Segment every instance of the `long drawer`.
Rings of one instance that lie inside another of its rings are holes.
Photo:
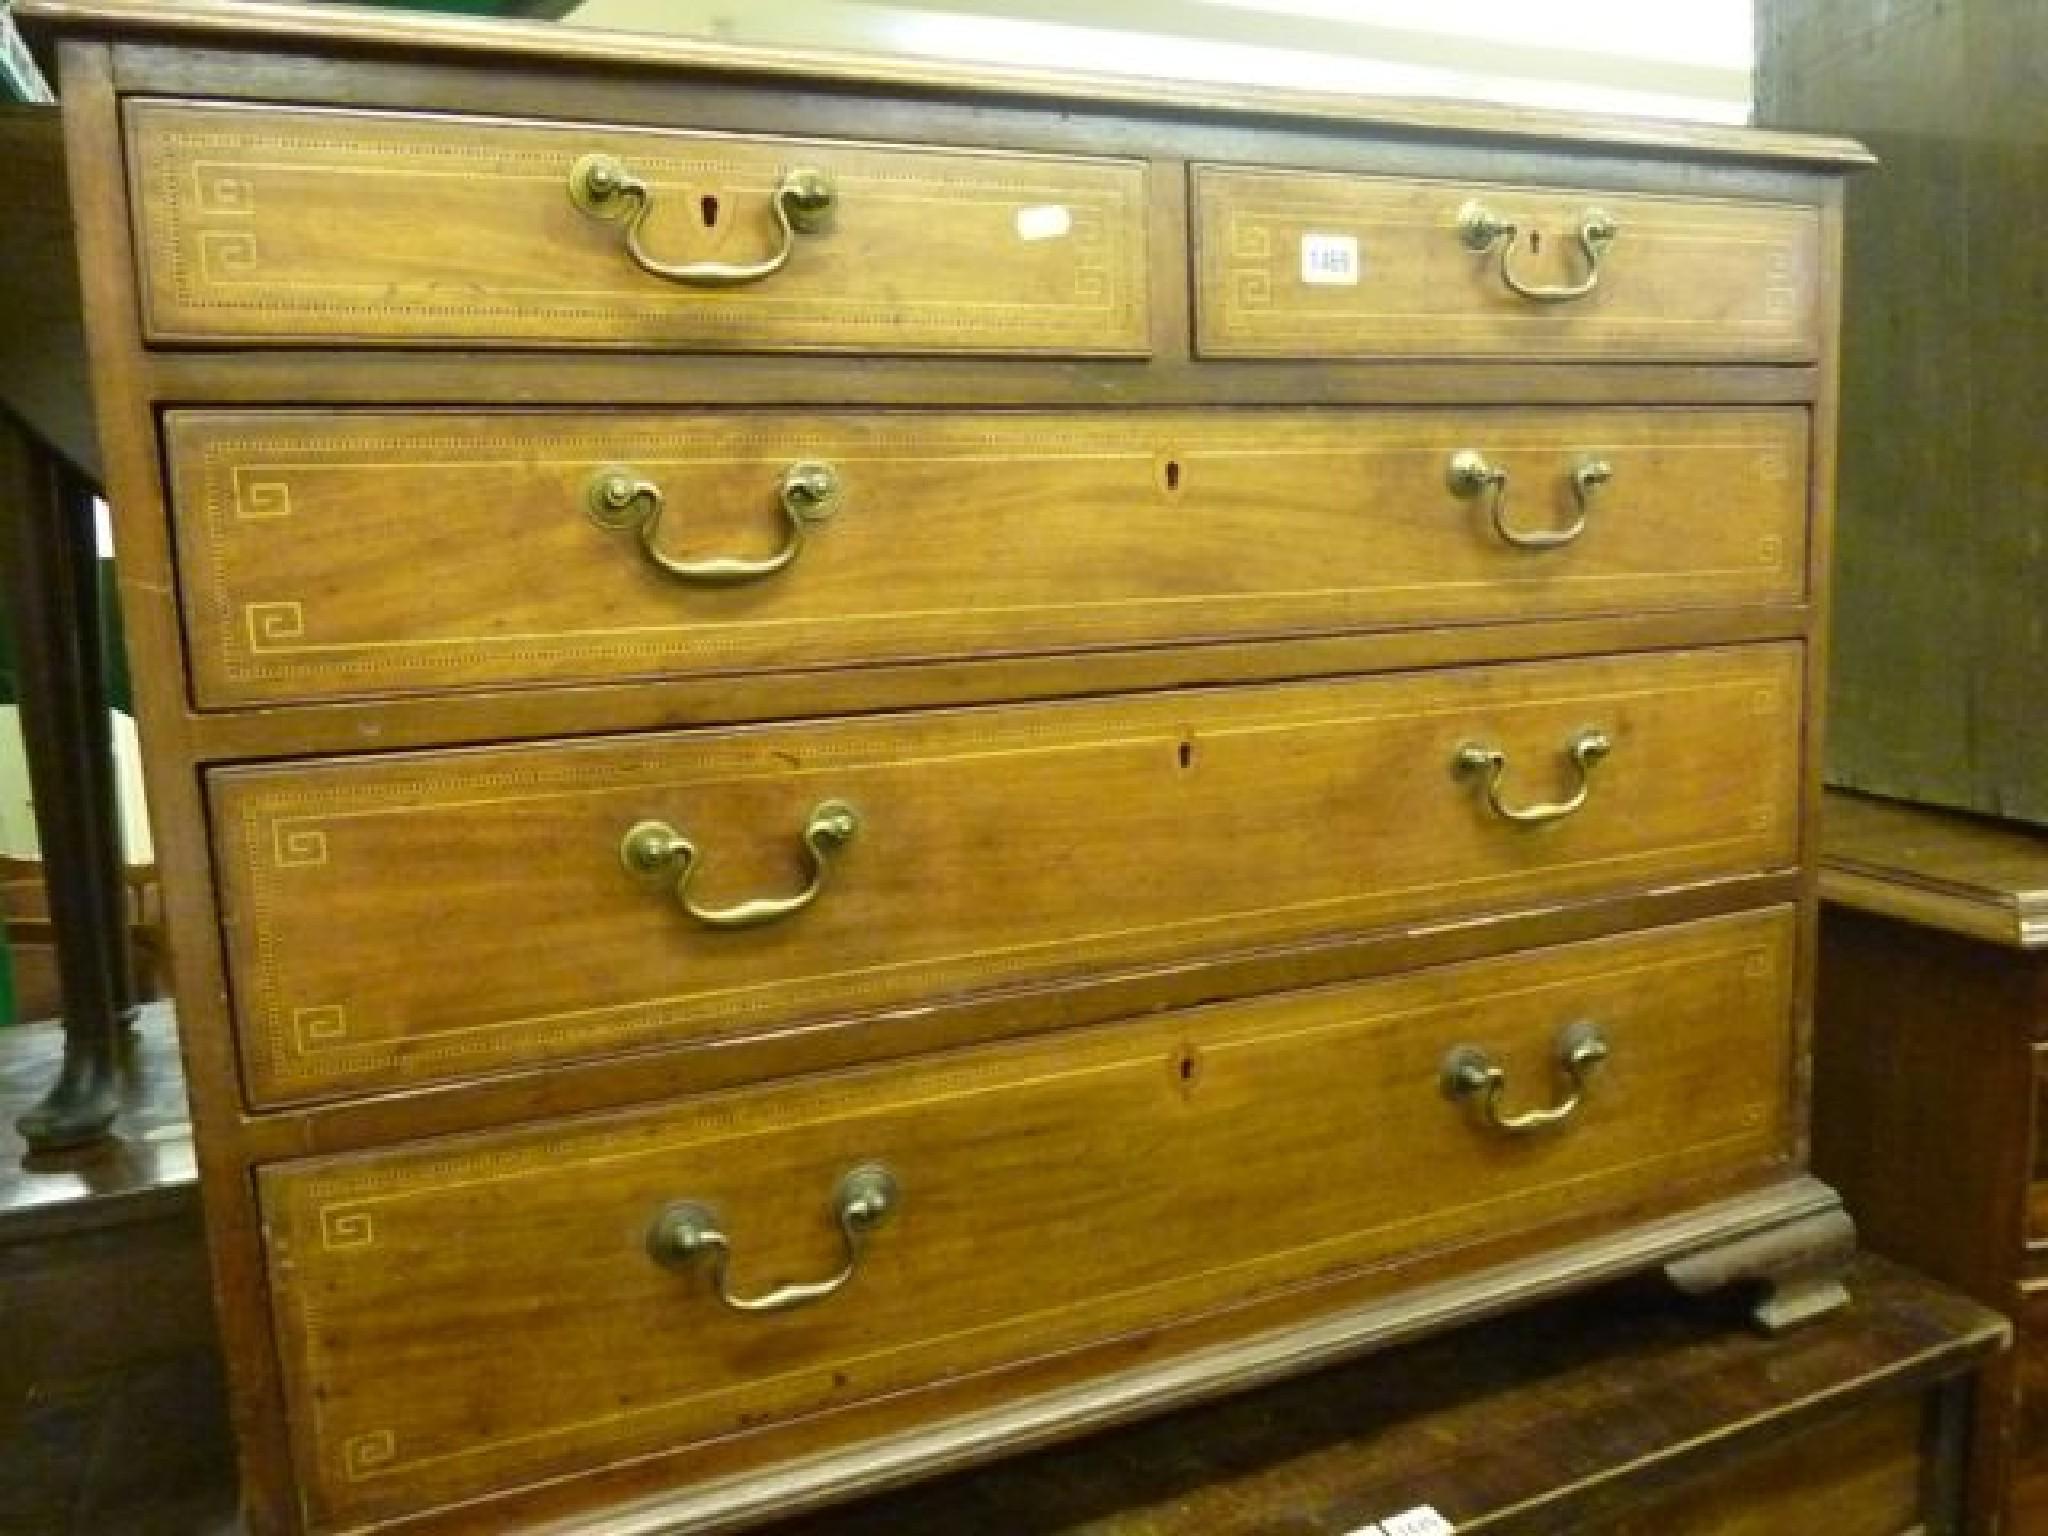
[[[1403,1258],[1428,1253],[1439,1267],[1458,1246],[1643,1202],[1683,1210],[1689,1183],[1770,1167],[1790,1151],[1794,916],[1774,910],[1365,984],[1273,997],[602,1118],[262,1170],[259,1181],[291,1420],[313,1527],[327,1529],[717,1439],[736,1458],[801,1454],[844,1436],[830,1412],[892,1396],[899,1422],[949,1383],[999,1397],[1003,1369],[1312,1284],[1399,1285]],[[1542,1131],[1505,1131],[1444,1089],[1447,1069],[1476,1055],[1503,1075],[1502,1117],[1578,1104]],[[1565,1070],[1559,1053],[1591,1037],[1606,1049],[1600,1064]]]
[[[1114,417],[1076,413],[173,413],[165,423],[196,701],[208,707],[510,684],[1021,653],[1799,599],[1804,590],[1807,415],[1803,410],[1178,411]]]
[[[1324,358],[1411,355],[1573,359],[1806,361],[1816,356],[1820,338],[1820,222],[1817,207],[1789,204],[1648,196],[1566,188],[1200,166],[1193,171],[1197,346],[1203,356]]]
[[[1795,859],[1803,650],[1792,643],[904,716],[221,770],[209,779],[230,964],[248,1092],[264,1104],[670,1043],[759,1037],[802,1018],[886,1030],[881,1009],[1362,929],[1792,864]]]
[[[1131,161],[447,116],[143,100],[126,110],[146,335],[154,342],[621,345],[701,350],[833,350],[1138,355],[1149,351],[1145,168]]]

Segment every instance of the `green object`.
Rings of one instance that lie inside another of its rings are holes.
[[[12,967],[12,949],[7,940],[5,920],[0,917],[0,1027],[9,1027],[19,1023],[19,1011]]]
[[[97,577],[99,592],[104,685],[110,707],[132,715],[132,688],[128,667],[114,563],[103,559],[98,564]],[[0,621],[0,705],[12,705],[19,701],[18,670],[10,625]]]

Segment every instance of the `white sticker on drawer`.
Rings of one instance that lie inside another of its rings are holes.
[[[1356,286],[1360,280],[1363,265],[1356,236],[1307,233],[1301,239],[1301,262],[1302,282],[1306,284]]]
[[[1454,1536],[1455,1527],[1431,1506],[1424,1505],[1383,1519],[1378,1527],[1385,1536]]]
[[[1019,238],[1025,241],[1039,241],[1066,237],[1072,230],[1072,216],[1070,210],[1062,205],[1034,205],[1018,208],[1015,217],[1015,226]]]

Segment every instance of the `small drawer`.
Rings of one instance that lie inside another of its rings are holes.
[[[126,109],[146,334],[154,342],[593,345],[719,351],[828,350],[1135,355],[1148,351],[1145,170],[1138,162],[407,114],[142,101]]]
[[[1796,855],[1802,650],[1771,645],[777,726],[219,770],[208,781],[247,1088],[267,1104],[666,1044],[788,1036],[791,1021],[838,1018],[1420,920],[1792,864]]]
[[[942,1416],[950,1387],[1000,1401],[1006,1369],[1238,1308],[1307,1285],[1398,1286],[1403,1260],[1605,1211],[1684,1210],[1690,1185],[1768,1167],[1789,1153],[1793,916],[1774,910],[1365,984],[1273,997],[599,1118],[265,1169],[258,1178],[291,1422],[313,1528],[329,1531],[714,1440],[725,1468],[830,1448],[857,1407],[890,1398],[896,1419]],[[1501,1131],[1442,1091],[1447,1059],[1482,1050],[1506,1075],[1507,1110],[1526,1113],[1572,1093],[1559,1049],[1592,1030],[1606,1047],[1569,1116],[1538,1135]]]
[[[1804,589],[1807,419],[1803,410],[1608,410],[1075,413],[171,413],[166,428],[178,532],[181,590],[198,704],[214,707],[520,684],[990,656],[1799,599]]]
[[[1532,187],[1200,166],[1193,171],[1199,353],[1207,357],[1358,357],[1391,356],[1804,362],[1819,354],[1820,222],[1816,207]]]

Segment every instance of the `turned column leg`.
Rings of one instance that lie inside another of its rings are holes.
[[[105,1133],[119,1105],[119,1062],[128,1016],[129,971],[111,738],[104,689],[103,646],[90,488],[43,449],[19,423],[0,413],[0,603],[4,603],[18,658],[21,719],[55,940],[64,1011],[65,1047],[60,1075],[42,1101],[18,1120],[18,1130],[34,1150],[48,1150],[85,1143]]]

